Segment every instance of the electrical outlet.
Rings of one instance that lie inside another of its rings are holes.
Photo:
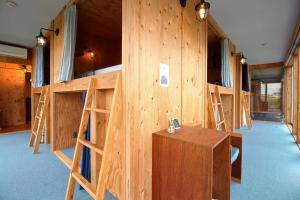
[[[77,138],[78,134],[78,132],[76,131],[74,132],[73,133],[73,138]]]

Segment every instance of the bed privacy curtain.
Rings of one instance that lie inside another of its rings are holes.
[[[34,80],[33,86],[34,88],[38,87],[42,87],[44,83],[44,51],[43,47],[38,45],[38,46],[35,47],[36,59],[35,77],[35,82]]]
[[[221,40],[221,77],[222,85],[225,87],[231,87],[232,83],[231,82],[231,78],[230,63],[230,59],[229,44],[229,40],[225,38]]]
[[[90,181],[91,179],[91,174],[90,153],[90,149],[85,146],[84,145],[82,154],[81,169],[81,175],[86,178],[86,179]],[[86,131],[85,138],[87,141],[90,141],[90,118],[89,118],[87,127]],[[83,106],[85,103],[85,101],[87,93],[86,90],[85,92],[83,92],[82,100],[83,102]],[[81,185],[80,188],[81,189],[83,189]]]
[[[242,67],[242,90],[248,92],[250,91],[249,85],[248,74],[248,64],[243,64]]]
[[[73,76],[73,70],[75,46],[76,41],[77,21],[77,16],[76,5],[70,5],[66,10],[64,14],[64,27],[63,48],[63,53],[59,77],[59,81],[63,82],[72,80]]]

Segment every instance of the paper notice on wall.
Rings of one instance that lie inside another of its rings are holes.
[[[161,62],[160,67],[160,86],[164,87],[168,87],[169,85],[169,65],[165,64],[162,64]]]

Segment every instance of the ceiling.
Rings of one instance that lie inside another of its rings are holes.
[[[122,1],[118,0],[111,0],[107,1],[101,0],[79,0],[77,4],[78,18],[77,29],[97,36],[115,40],[121,40],[122,36]]]
[[[27,47],[32,47],[36,44],[35,37],[39,32],[40,27],[49,27],[51,20],[55,18],[59,12],[68,1],[69,0],[13,0],[17,3],[17,7],[11,8],[6,5],[6,0],[0,0],[0,41],[8,43],[15,44]]]
[[[233,41],[236,45],[238,51],[243,51],[248,60],[247,60],[249,64],[256,64],[280,62],[284,60],[291,40],[296,22],[300,12],[300,0],[208,0],[211,4],[211,12],[213,16],[223,29]]]

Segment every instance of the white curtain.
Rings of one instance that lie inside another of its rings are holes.
[[[35,73],[35,80],[32,85],[34,88],[43,86],[44,82],[44,50],[42,46],[39,45],[35,47],[36,60]]]
[[[221,77],[222,85],[225,87],[230,87],[232,86],[231,77],[230,57],[229,44],[229,40],[227,39],[222,39],[221,42]]]
[[[77,21],[77,16],[76,5],[70,5],[66,10],[64,14],[64,32],[63,49],[63,53],[60,71],[59,76],[59,81],[63,82],[72,80],[73,76],[74,61],[75,45],[76,41]]]

